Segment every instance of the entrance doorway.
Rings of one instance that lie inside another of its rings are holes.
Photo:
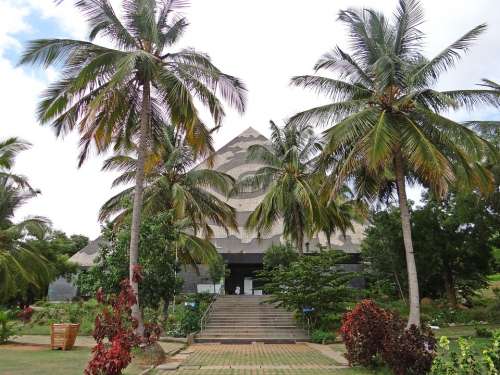
[[[256,272],[262,270],[262,264],[238,264],[231,263],[227,264],[230,270],[230,275],[225,280],[225,294],[235,294],[235,289],[239,286],[241,295],[253,295],[255,290],[260,290],[260,284],[256,277]]]

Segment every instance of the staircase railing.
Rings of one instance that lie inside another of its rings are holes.
[[[216,296],[215,294],[211,302],[208,307],[205,311],[200,320],[200,332],[204,330],[209,316],[212,309],[217,298],[217,294]]]

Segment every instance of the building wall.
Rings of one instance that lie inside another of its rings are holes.
[[[71,301],[77,294],[77,290],[71,281],[69,283],[65,278],[61,277],[50,284],[48,290],[48,295],[47,297],[49,301],[59,302],[66,301]]]

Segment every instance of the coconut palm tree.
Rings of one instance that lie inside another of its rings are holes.
[[[27,142],[16,137],[10,137],[0,142],[0,177],[4,177],[6,178],[21,188],[27,188],[33,191],[35,190],[30,186],[26,177],[13,173],[11,169],[14,165],[15,159],[19,152],[27,150],[32,145]]]
[[[326,238],[328,247],[332,249],[331,238],[338,230],[345,237],[348,230],[354,231],[353,221],[362,222],[367,218],[367,207],[362,201],[356,200],[351,190],[345,185],[339,193],[333,199],[328,195],[323,195],[320,199],[320,208],[322,211],[322,220],[314,223],[317,232],[323,232]],[[324,175],[320,171],[320,176]]]
[[[333,171],[328,182],[332,196],[341,189],[346,180],[352,179],[357,194],[363,194],[374,198],[378,194],[396,191],[400,208],[409,282],[410,300],[409,324],[420,325],[420,314],[418,281],[413,249],[410,219],[406,191],[406,182],[419,182],[440,196],[445,194],[449,185],[456,181],[458,170],[472,185],[487,190],[491,185],[491,175],[479,162],[486,153],[495,153],[490,144],[468,128],[446,117],[443,112],[464,108],[470,110],[480,104],[498,104],[498,94],[491,89],[438,91],[435,86],[441,74],[452,68],[486,28],[484,24],[475,27],[430,60],[422,52],[423,34],[419,28],[423,18],[423,12],[418,0],[400,0],[392,20],[372,9],[350,9],[339,12],[339,19],[347,26],[352,54],[338,47],[327,53],[316,63],[315,70],[338,72],[337,78],[314,75],[297,76],[292,79],[292,85],[311,89],[330,98],[332,103],[300,112],[289,121],[293,124],[325,125],[323,158]]]
[[[47,219],[40,217],[33,217],[14,223],[13,218],[16,210],[32,197],[36,196],[39,192],[32,188],[25,177],[12,173],[15,157],[19,152],[29,148],[29,143],[15,138],[10,138],[0,143],[0,286],[0,303],[5,301],[28,289],[30,285],[36,288],[42,288],[48,285],[54,275],[54,271],[45,258],[31,249],[24,239],[28,236],[33,236],[46,229],[49,224]]]
[[[479,133],[485,138],[494,144],[499,148],[500,146],[500,121],[489,120],[485,120],[481,121],[469,121],[464,123]],[[480,85],[493,90],[500,94],[500,84],[488,79],[483,79]]]
[[[43,39],[30,41],[19,63],[63,67],[61,79],[49,86],[39,106],[38,117],[41,123],[51,123],[58,136],[74,130],[79,131],[81,150],[78,164],[83,163],[93,146],[100,153],[106,152],[110,147],[119,150],[134,148],[137,152],[137,166],[136,170],[130,245],[130,282],[137,296],[138,286],[133,275],[138,259],[138,247],[144,175],[144,164],[152,144],[163,134],[162,127],[167,119],[185,134],[186,139],[199,155],[212,152],[211,132],[200,118],[195,101],[208,107],[216,128],[220,126],[225,113],[219,96],[242,113],[245,106],[245,88],[237,78],[223,73],[213,65],[208,56],[193,49],[174,50],[174,44],[180,39],[188,24],[179,11],[189,2],[182,0],[122,0],[122,17],[117,16],[109,0],[78,0],[76,5],[89,25],[89,41],[66,39]],[[133,308],[133,314],[140,322],[138,331],[142,333],[142,324],[138,302]],[[97,37],[105,39],[111,46],[94,43]]]
[[[319,152],[320,146],[311,128],[306,126],[287,125],[281,128],[271,121],[271,146],[255,144],[249,147],[247,160],[263,164],[264,165],[253,174],[245,177],[238,181],[235,193],[265,190],[267,191],[263,199],[247,219],[246,228],[251,231],[256,231],[260,235],[270,231],[279,220],[283,220],[283,235],[293,241],[299,254],[303,254],[304,236],[313,234],[313,223],[320,219],[321,213],[313,181],[314,166],[312,156]]]
[[[191,147],[175,133],[175,128],[166,125],[162,140],[155,148],[155,152],[148,155],[145,164],[144,195],[142,211],[146,215],[153,215],[173,209],[175,213],[175,220],[189,219],[195,233],[200,233],[206,238],[211,238],[213,233],[210,224],[218,225],[227,231],[232,230],[237,230],[234,208],[224,202],[223,197],[228,195],[233,187],[234,179],[225,173],[210,169],[195,167],[196,159]],[[132,213],[130,202],[133,200],[135,185],[125,189],[108,200],[101,208],[99,218],[102,221],[113,219],[115,224],[121,224],[125,218],[130,217]],[[113,187],[129,184],[134,181],[137,165],[137,159],[125,154],[120,154],[107,159],[104,164],[103,170],[117,170],[123,172],[113,181]]]

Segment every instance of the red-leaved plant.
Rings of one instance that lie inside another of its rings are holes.
[[[405,329],[405,323],[399,316],[392,312],[381,308],[370,300],[363,300],[355,306],[353,310],[344,314],[340,331],[347,350],[346,357],[351,365],[373,366],[378,358],[384,362],[396,375],[414,375],[427,374],[430,370],[434,358],[436,354],[436,341],[432,334],[429,330],[423,330],[415,326]]]
[[[29,323],[34,313],[34,309],[29,306],[27,306],[17,313],[17,316],[24,324]]]
[[[98,302],[103,306],[100,314],[96,316],[93,336],[97,343],[92,352],[93,354],[85,370],[85,375],[119,375],[130,363],[132,359],[131,354],[132,349],[137,346],[142,342],[141,338],[135,332],[137,325],[137,320],[133,318],[131,308],[136,302],[136,298],[133,290],[128,280],[126,279],[120,283],[121,290],[118,296],[114,295],[106,296],[103,291],[99,289],[96,296]]]
[[[386,333],[386,327],[394,318],[392,313],[383,309],[378,306],[371,300],[363,300],[357,304],[353,310],[344,314],[340,331],[342,338],[347,350],[346,357],[351,365],[355,365],[370,366],[374,364],[376,357],[380,352]]]

